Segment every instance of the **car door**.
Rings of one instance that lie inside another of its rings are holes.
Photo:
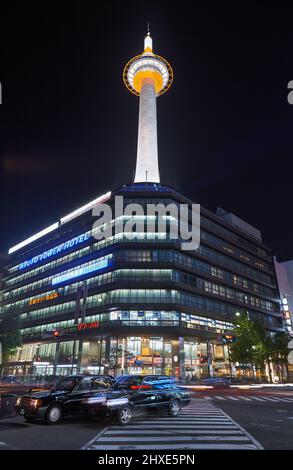
[[[72,392],[67,395],[66,396],[63,401],[63,409],[65,414],[80,414],[82,411],[82,400],[91,393],[92,389],[92,376],[88,376],[81,379]]]
[[[118,392],[119,391],[122,396],[127,396],[128,399],[134,407],[139,406],[143,398],[142,393],[139,393],[140,386],[142,382],[143,378],[140,376],[123,376],[119,379],[118,379],[114,385],[114,390]]]
[[[152,376],[145,376],[142,381],[137,391],[137,398],[136,400],[137,406],[144,407],[152,407],[157,405],[158,399],[155,385],[156,379]]]
[[[172,398],[173,394],[173,387],[172,380],[165,376],[157,376],[154,380],[153,385],[153,389],[155,393],[156,397],[156,404],[157,406],[164,405],[168,404]]]

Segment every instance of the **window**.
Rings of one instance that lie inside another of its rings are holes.
[[[81,391],[89,391],[91,390],[92,382],[92,377],[84,377],[77,386],[75,390],[76,391],[80,392]]]
[[[143,379],[144,378],[140,376],[126,377],[128,376],[124,377],[123,376],[118,378],[114,385],[114,389],[130,389],[133,387],[139,387]]]
[[[108,378],[104,377],[94,377],[93,379],[92,377],[91,388],[91,389],[98,390],[108,388],[112,387],[111,386],[111,384]]]
[[[77,377],[68,377],[59,382],[59,383],[56,388],[57,391],[72,391],[73,389],[79,381],[80,379]]]

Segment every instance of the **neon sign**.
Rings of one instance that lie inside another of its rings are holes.
[[[35,264],[52,256],[70,248],[83,242],[89,239],[90,238],[90,234],[88,233],[84,233],[54,247],[21,263],[18,267],[19,270],[21,270]]]
[[[32,299],[29,300],[29,305],[32,305],[37,304],[44,301],[53,300],[59,296],[60,295],[56,292],[50,294],[43,296],[42,296]]]
[[[74,270],[61,275],[57,276],[52,279],[52,285],[53,285],[75,278],[107,267],[108,265],[108,259],[105,259],[87,266],[81,267],[78,268]]]
[[[99,327],[99,322],[97,321],[93,321],[95,322],[85,323],[79,323],[77,326],[77,330],[80,331],[88,329],[97,328]]]

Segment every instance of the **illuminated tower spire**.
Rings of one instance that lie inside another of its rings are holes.
[[[169,63],[163,58],[153,53],[153,42],[150,35],[149,24],[147,34],[144,40],[144,52],[130,60],[126,65],[123,72],[123,79],[126,86],[132,93],[140,97],[139,106],[139,117],[138,134],[137,157],[134,183],[145,182],[149,182],[160,183],[158,159],[157,130],[156,105],[156,98],[167,91],[171,85],[173,78],[173,72]]]

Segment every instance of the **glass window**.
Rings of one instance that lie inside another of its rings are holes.
[[[72,377],[67,377],[60,382],[58,384],[56,388],[57,391],[72,391],[72,389],[76,386],[80,379],[79,377],[74,377],[70,376]]]
[[[92,377],[91,388],[95,390],[103,389],[111,387],[111,385],[110,380],[106,377],[94,377],[93,379]]]
[[[130,377],[126,376],[124,377],[122,376],[118,378],[114,385],[114,389],[132,389],[132,387],[137,388],[135,387],[139,387],[143,379],[143,377],[141,376],[134,376]]]
[[[91,390],[92,382],[92,377],[86,377],[82,379],[75,389],[75,391],[87,391]]]

